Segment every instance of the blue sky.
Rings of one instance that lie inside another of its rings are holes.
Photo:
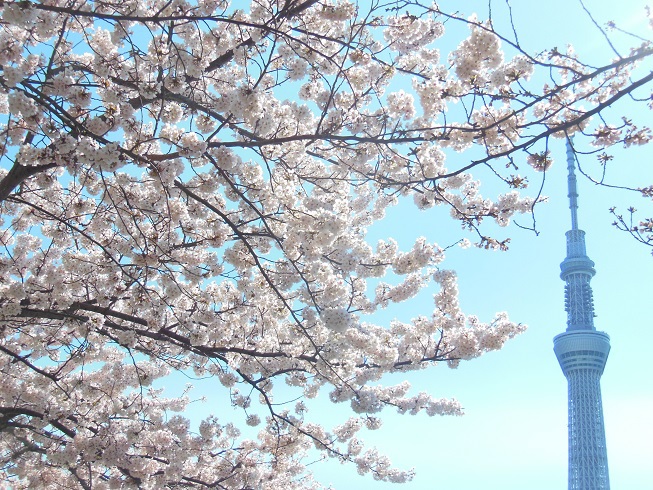
[[[544,193],[550,201],[535,208],[539,236],[514,226],[500,230],[512,239],[509,252],[451,249],[443,266],[458,271],[462,310],[489,322],[497,311],[507,311],[511,319],[530,325],[526,333],[508,343],[504,349],[450,370],[445,364],[409,376],[415,392],[425,390],[438,396],[459,398],[467,414],[459,418],[384,414],[385,424],[380,431],[362,433],[364,440],[389,456],[397,468],[416,468],[416,479],[401,487],[358,476],[353,466],[329,462],[311,467],[319,480],[338,489],[377,489],[404,488],[414,490],[453,488],[457,490],[547,490],[567,488],[567,387],[552,349],[552,338],[565,330],[564,284],[559,277],[559,265],[565,255],[565,232],[570,228],[564,142],[556,139],[551,149],[556,162],[546,174]],[[653,453],[653,390],[649,346],[653,345],[652,295],[653,261],[650,250],[614,228],[608,209],[615,204],[623,211],[632,203],[646,212],[645,203],[633,193],[597,186],[579,176],[579,225],[586,231],[588,254],[596,264],[597,274],[592,282],[595,297],[596,327],[610,334],[612,346],[602,384],[611,487],[621,490],[653,488],[653,473],[649,466]],[[608,61],[613,57],[601,35],[586,16],[579,1],[530,2],[517,0],[511,5],[521,44],[531,53],[573,42],[581,58]],[[407,250],[419,235],[446,246],[466,236],[443,208],[420,212],[411,205],[401,204],[389,212],[387,218],[370,230],[370,241],[394,237]],[[613,184],[641,186],[653,184],[652,145],[623,152],[617,150],[609,175]],[[606,1],[592,1],[591,11],[600,25],[611,19],[623,28],[646,32],[643,0],[620,1],[618,12]],[[431,288],[406,304],[389,308],[379,322],[431,313],[433,306]],[[329,404],[325,394],[309,404],[310,416],[330,428],[350,416],[346,408]],[[217,412],[224,422],[230,415],[224,399],[215,398],[221,405],[192,405],[191,414]],[[476,10],[482,18],[488,2],[447,2],[469,15]],[[581,157],[580,167],[590,173],[599,171],[594,156]],[[505,13],[505,2],[492,2],[496,20]],[[485,183],[480,190],[490,194],[504,191]],[[640,121],[651,121],[650,114],[643,113]],[[539,184],[533,181],[533,194]],[[452,158],[469,158],[463,154]]]

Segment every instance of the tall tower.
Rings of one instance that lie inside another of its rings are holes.
[[[566,331],[554,337],[554,351],[568,383],[568,490],[609,490],[609,478],[600,381],[610,349],[610,339],[606,333],[597,331],[594,326],[594,308],[590,280],[595,275],[594,263],[586,255],[584,231],[578,229],[577,211],[578,207],[575,170],[575,157],[569,141],[567,142],[568,186],[571,215],[571,230],[566,233],[567,255],[561,265],[561,277],[565,282],[565,301],[568,318]]]

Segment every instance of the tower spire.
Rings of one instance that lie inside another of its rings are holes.
[[[590,281],[595,273],[594,264],[585,253],[585,232],[578,228],[578,195],[576,184],[574,151],[568,138],[567,143],[568,193],[572,227],[566,234],[567,254],[560,266],[561,272],[560,276],[565,282],[565,299],[567,315],[567,331],[554,337],[554,351],[568,383],[568,445],[569,457],[568,490],[609,490],[608,467],[600,381],[610,349],[610,339],[606,333],[596,331],[594,327],[594,308]]]
[[[571,142],[571,138],[566,140],[566,151],[568,174],[568,191],[569,205],[571,213],[571,220],[572,230],[578,230],[578,225],[577,213],[578,207],[578,196],[576,184],[575,165],[575,156]]]

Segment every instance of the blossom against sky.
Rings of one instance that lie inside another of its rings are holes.
[[[221,3],[154,2],[71,4],[4,2],[0,29],[4,125],[0,196],[5,227],[2,233],[2,399],[4,478],[12,484],[49,481],[65,486],[121,485],[126,480],[156,487],[221,480],[233,485],[305,488],[303,454],[312,447],[351,463],[338,487],[350,487],[353,468],[396,483],[410,478],[375,451],[364,451],[358,433],[389,454],[400,469],[413,466],[432,483],[433,466],[443,478],[462,477],[455,465],[484,468],[488,482],[504,479],[489,468],[525,468],[523,447],[532,443],[542,462],[564,471],[557,458],[565,452],[558,436],[553,459],[543,458],[544,439],[529,423],[558,428],[540,412],[560,389],[560,372],[551,368],[550,338],[564,328],[557,276],[558,247],[567,224],[562,155],[555,136],[584,129],[594,133],[577,140],[581,171],[609,185],[650,185],[650,173],[621,161],[647,151],[595,158],[590,143],[623,139],[626,146],[647,140],[648,131],[605,110],[601,115],[621,126],[589,125],[581,102],[599,108],[628,94],[645,100],[649,94],[629,91],[653,76],[640,66],[629,81],[622,68],[653,54],[645,47],[601,70],[580,63],[565,46],[533,59],[519,45],[535,52],[580,35],[581,59],[603,66],[622,51],[618,19],[607,36],[579,2],[572,25],[552,32],[534,7],[490,3],[495,28],[508,34],[499,42],[488,26],[406,2],[389,3],[386,29],[365,1],[353,22],[354,5],[254,1],[245,12]],[[587,194],[592,220],[581,217],[596,264],[616,262],[620,247],[608,247],[609,259],[592,251],[592,233],[613,219],[602,206],[626,207],[631,194]],[[196,396],[207,394],[209,404],[189,403],[166,385],[171,401],[148,386],[165,384],[169,370],[192,376]],[[407,412],[398,429],[369,433],[381,425],[378,412]],[[448,452],[436,464],[417,441]],[[619,237],[636,257],[634,240],[613,230],[600,238]],[[551,76],[530,67],[547,67],[547,58],[563,68]],[[335,478],[327,465],[315,465],[322,481]],[[468,416],[443,422],[425,415],[458,415],[464,410]],[[232,420],[258,439],[241,440]],[[606,322],[640,326],[622,314]],[[643,384],[622,384],[625,399]],[[464,363],[497,350],[515,337],[505,352]],[[537,362],[539,349],[548,344],[546,362]],[[430,457],[427,472],[418,461],[424,453]],[[200,420],[200,409],[220,417]],[[418,372],[437,360],[441,367]],[[455,152],[482,143],[463,156]],[[480,249],[462,250],[480,240]],[[423,485],[423,475],[409,485]]]
[[[462,308],[488,318],[498,309],[506,309],[514,320],[528,324],[528,331],[507,343],[502,350],[461,365],[455,370],[437,369],[419,373],[413,387],[443,394],[454,393],[466,412],[462,418],[390,415],[381,431],[365,435],[397,465],[416,468],[416,478],[404,488],[423,490],[435,488],[523,490],[567,488],[567,384],[552,350],[554,336],[565,330],[564,283],[559,277],[559,265],[566,255],[564,234],[571,226],[568,204],[564,141],[551,148],[554,164],[545,176],[544,192],[550,201],[536,208],[537,235],[512,226],[506,231],[512,238],[508,252],[488,252],[481,250],[456,256],[455,250],[447,251],[449,261],[459,259],[457,266]],[[597,275],[592,280],[596,312],[595,327],[610,334],[612,349],[602,381],[603,400],[611,487],[636,490],[653,487],[653,475],[650,470],[653,402],[653,369],[648,359],[653,341],[653,324],[650,317],[653,265],[649,249],[613,227],[609,208],[617,204],[623,213],[636,200],[634,193],[597,186],[579,175],[579,227],[587,232],[588,255],[596,264]],[[581,2],[512,2],[514,22],[522,45],[535,51],[572,42],[579,55],[602,56],[611,49],[583,10]],[[436,212],[416,213],[407,206],[392,210],[378,236],[401,229],[397,239],[409,243],[414,236],[432,237],[444,245],[442,219]],[[615,165],[607,170],[609,181],[616,185],[645,185],[653,176],[653,150],[650,145],[615,153]],[[645,2],[630,0],[616,7],[610,2],[585,2],[599,26],[613,20],[620,29],[646,32]],[[353,470],[334,463],[313,469],[336,488],[391,489],[392,485],[361,479]],[[430,307],[430,294],[423,294],[415,301],[387,314],[411,316]],[[580,156],[581,170],[599,179],[601,170],[593,155]],[[452,244],[464,234],[455,229],[447,232]],[[498,20],[501,2],[492,2]],[[475,5],[480,18],[485,6]],[[472,5],[463,5],[461,9],[471,13]],[[613,30],[611,38],[620,38]]]

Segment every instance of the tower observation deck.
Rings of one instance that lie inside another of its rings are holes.
[[[584,231],[578,229],[578,197],[575,172],[575,156],[569,140],[567,144],[568,187],[571,215],[571,229],[566,233],[567,255],[561,265],[561,277],[565,282],[565,301],[568,318],[566,331],[554,337],[554,351],[568,383],[568,490],[610,490],[600,381],[610,349],[610,338],[606,333],[597,331],[594,326],[594,307],[590,282],[595,273],[594,264],[586,254]]]

